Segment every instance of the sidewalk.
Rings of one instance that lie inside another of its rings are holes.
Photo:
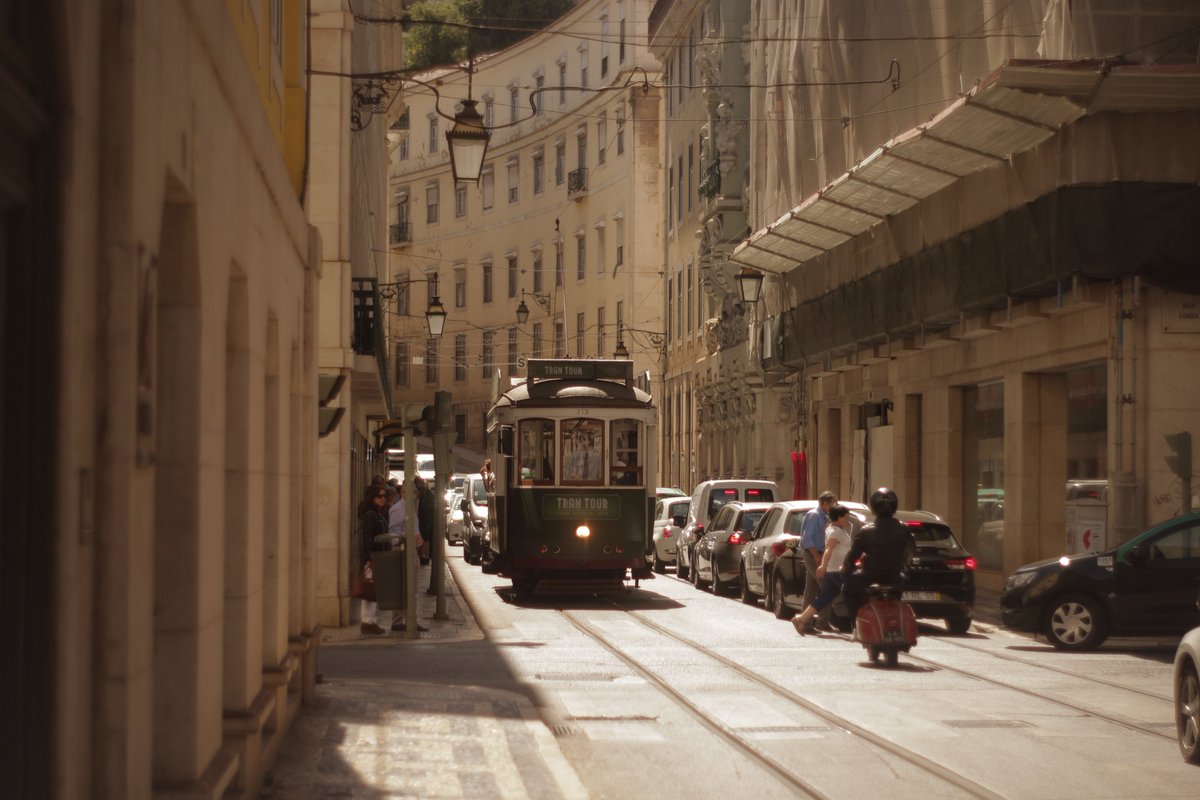
[[[430,629],[412,640],[397,632],[381,636],[362,636],[357,625],[324,631],[319,652],[317,700],[303,709],[290,731],[261,796],[271,798],[580,798],[588,796],[530,699],[512,677],[497,650],[484,635],[452,575],[458,570],[472,569],[462,562],[458,548],[447,548],[446,621],[433,620],[437,597],[425,594],[430,569],[422,568],[419,578],[418,623]],[[387,612],[380,612],[380,625],[389,621]]]

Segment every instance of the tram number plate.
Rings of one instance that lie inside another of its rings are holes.
[[[925,591],[906,591],[901,595],[904,602],[934,602],[942,600],[939,592]]]

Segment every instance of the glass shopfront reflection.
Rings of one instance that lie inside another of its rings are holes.
[[[982,569],[1003,570],[1004,514],[1004,384],[998,381],[963,389],[963,456],[964,538],[967,549],[975,555]]]

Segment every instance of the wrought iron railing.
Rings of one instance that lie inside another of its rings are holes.
[[[567,186],[568,197],[571,198],[586,193],[587,189],[587,168],[581,167],[568,173]]]
[[[389,227],[389,242],[392,246],[412,242],[412,224],[407,222],[392,224]]]

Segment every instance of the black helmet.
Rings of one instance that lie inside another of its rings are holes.
[[[893,516],[899,507],[898,498],[895,492],[891,489],[887,487],[881,487],[874,491],[870,498],[869,507],[875,514],[885,516]]]

